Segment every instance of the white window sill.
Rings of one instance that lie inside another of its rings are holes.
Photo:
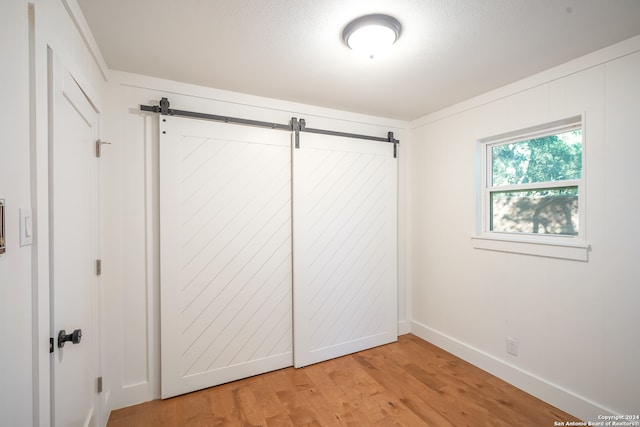
[[[590,245],[583,240],[579,240],[572,237],[554,237],[550,238],[546,236],[524,236],[505,234],[492,234],[490,235],[475,235],[471,237],[472,243],[474,248],[479,249],[546,257],[572,260],[583,261],[588,261],[588,253],[590,249]]]

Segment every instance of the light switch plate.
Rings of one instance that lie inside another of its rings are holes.
[[[31,208],[19,208],[20,220],[20,247],[25,246],[32,245],[33,239],[33,227],[32,212]]]

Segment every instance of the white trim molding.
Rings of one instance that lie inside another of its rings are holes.
[[[572,240],[562,241],[558,240],[552,241],[547,240],[543,241],[537,241],[532,238],[528,240],[526,238],[508,237],[501,237],[497,234],[492,236],[482,235],[471,236],[473,248],[502,252],[530,255],[587,262],[590,249],[590,245],[583,241]]]
[[[91,55],[105,82],[109,80],[109,70],[107,65],[103,58],[101,51],[78,4],[76,0],[62,0],[62,3],[70,18],[75,26],[78,33],[84,42],[87,50]]]

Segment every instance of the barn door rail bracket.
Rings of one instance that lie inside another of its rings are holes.
[[[295,140],[295,148],[300,148],[300,140],[299,136],[300,132],[305,132],[326,135],[367,140],[392,143],[393,145],[394,158],[397,158],[397,146],[400,141],[394,138],[393,132],[388,132],[387,137],[381,137],[351,133],[306,127],[306,123],[305,119],[291,118],[290,123],[286,124],[282,124],[241,118],[224,116],[195,112],[173,109],[170,108],[170,103],[167,97],[162,97],[158,106],[140,105],[140,110],[149,112],[158,113],[162,115],[177,116],[194,118],[217,121],[221,122],[282,130],[294,132]]]
[[[389,130],[387,137],[387,142],[392,143],[393,145],[393,152],[394,158],[397,158],[397,147],[400,141],[394,138],[394,133],[390,131]]]
[[[298,120],[296,117],[292,117],[290,122],[291,126],[291,131],[294,132],[294,145],[296,149],[300,149],[300,139],[299,135],[304,123],[304,119],[302,119]]]

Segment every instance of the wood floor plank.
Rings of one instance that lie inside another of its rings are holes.
[[[315,403],[319,411],[327,413],[331,420],[327,421],[327,425],[356,425],[357,415],[354,410],[342,388],[333,381],[325,370],[323,364],[317,364],[303,368],[306,374],[312,381],[314,385],[314,390],[322,397],[322,401]]]
[[[441,390],[434,390],[426,386],[421,382],[392,361],[387,359],[384,355],[370,356],[365,353],[353,356],[372,367],[372,374],[387,388],[403,394],[409,392],[413,394],[413,407],[419,407],[429,414],[430,421],[437,420],[433,425],[470,425],[470,412],[478,412],[472,404],[461,405],[453,399],[450,393],[446,393],[446,387]]]
[[[255,396],[252,391],[251,387],[248,384],[244,386],[233,390],[233,396],[240,420],[244,426],[261,426],[266,424],[262,411]]]
[[[268,425],[292,425],[290,418],[286,415],[286,409],[278,397],[269,380],[270,376],[265,375],[254,377],[254,381],[251,382],[251,387],[256,400]]]
[[[578,419],[526,393],[486,372],[411,334],[400,336],[397,342],[299,369],[288,368],[164,400],[158,400],[113,411],[107,427],[186,426],[190,427],[211,426],[263,426],[267,427],[312,426],[435,426],[439,427],[464,426],[538,426],[553,425],[555,421],[579,421]]]

